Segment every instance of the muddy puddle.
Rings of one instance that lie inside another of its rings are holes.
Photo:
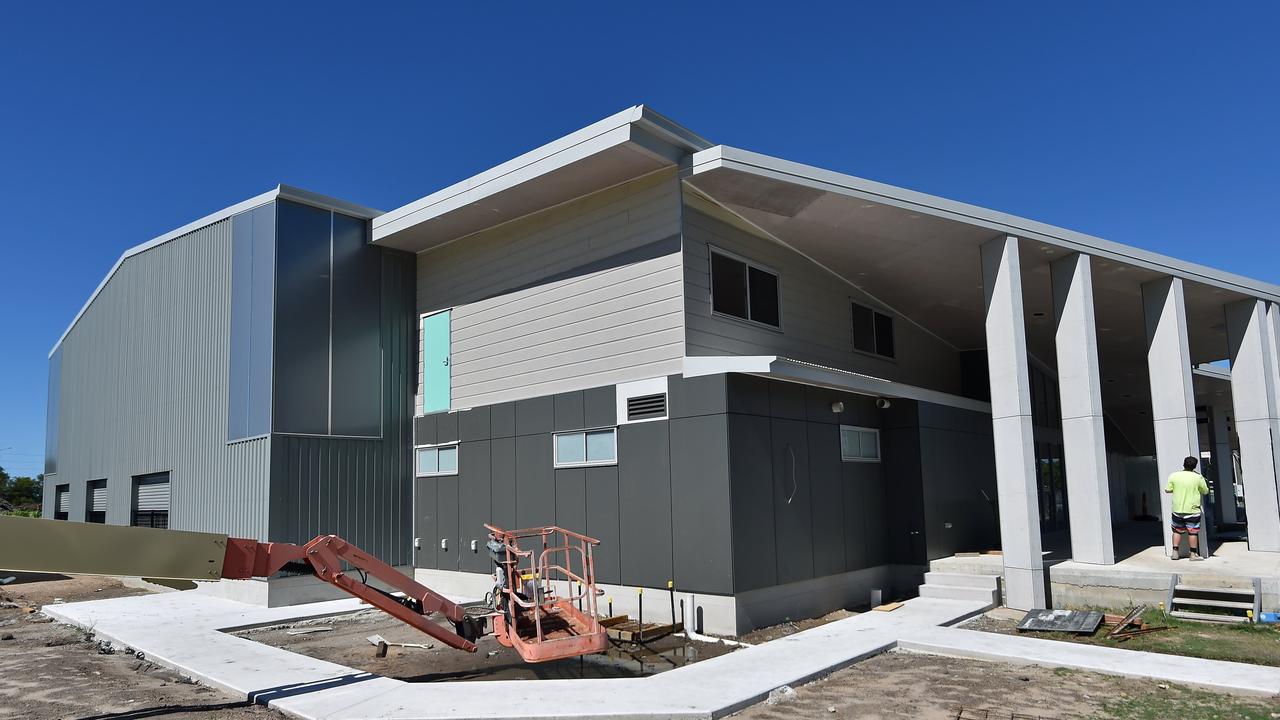
[[[318,659],[409,682],[613,678],[639,677],[652,675],[731,652],[738,648],[715,643],[692,642],[681,636],[671,635],[643,644],[613,643],[605,653],[537,664],[526,664],[514,650],[502,646],[490,635],[479,640],[475,654],[453,649],[377,611],[362,611],[354,614],[304,621],[299,623],[238,631],[235,635]],[[391,646],[385,659],[376,657],[377,647],[366,638],[378,634],[391,643],[419,643],[433,646],[428,648]]]

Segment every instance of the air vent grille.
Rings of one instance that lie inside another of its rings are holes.
[[[632,421],[662,418],[666,416],[666,393],[631,397],[627,399],[627,421]]]

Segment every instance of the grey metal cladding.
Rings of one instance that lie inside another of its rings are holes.
[[[279,200],[277,211],[277,256],[274,395],[274,430],[280,433],[329,434],[329,412],[331,265],[330,261],[331,211]]]
[[[565,393],[560,393],[554,396],[554,431],[561,431],[583,429],[585,427],[583,391],[572,391]]]
[[[273,332],[275,277],[275,203],[270,203],[232,217],[233,239],[233,256],[227,422],[226,438],[230,441],[263,435],[271,431]]]
[[[808,422],[807,429],[809,478],[811,486],[811,503],[813,558],[813,570],[816,577],[838,574],[846,571],[846,555],[844,497],[845,485],[841,476],[839,429],[837,425]]]
[[[598,581],[614,584],[621,584],[621,553],[619,545],[618,517],[620,512],[618,470],[617,466],[585,467],[586,518],[582,533],[601,541],[594,551],[595,568]]]
[[[413,419],[414,435],[414,443],[417,445],[429,445],[438,443],[438,414],[430,414],[432,415],[418,416]]]
[[[601,427],[612,425],[618,423],[616,407],[616,386],[609,385],[601,387],[590,388],[583,391],[584,405],[584,426],[588,428]]]
[[[516,440],[512,437],[494,437],[491,443],[491,478],[492,494],[490,519],[492,523],[499,527],[511,529],[516,527],[517,480],[516,475],[517,460],[516,451]]]
[[[770,416],[776,418],[784,418],[796,420],[806,420],[806,403],[805,394],[806,386],[794,383],[782,382],[769,382]]]
[[[490,430],[493,438],[509,438],[516,436],[516,416],[514,403],[506,402],[489,406],[491,425]]]
[[[536,397],[679,372],[683,355],[683,318],[678,180],[673,170],[651,175],[465,238],[419,255],[419,313],[451,307],[453,407],[473,407],[528,397]]]
[[[672,520],[674,579],[678,591],[728,595],[733,593],[732,527],[730,517],[730,492],[728,426],[725,415],[708,415],[670,419],[671,458]]]
[[[71,519],[83,520],[87,480],[108,479],[108,523],[126,524],[131,520],[131,477],[153,472],[171,472],[171,528],[221,533],[267,540],[269,438],[265,437],[230,444],[226,442],[231,313],[232,221],[226,218],[124,259],[60,345],[61,385],[57,404],[57,481],[71,485]]]
[[[437,549],[437,565],[440,570],[461,570],[460,560],[462,549],[459,545],[459,478],[455,476],[442,476],[437,478],[438,538],[433,539]]]
[[[60,430],[60,416],[62,369],[62,349],[61,345],[49,356],[46,423],[44,474],[57,474],[58,445]],[[43,507],[48,507],[47,502]]]
[[[492,423],[491,410],[489,405],[457,412],[459,428],[459,437],[462,442],[476,440],[487,439],[491,438],[491,427]]]
[[[554,429],[554,396],[541,396],[517,401],[515,405],[515,435],[527,435],[550,432]]]
[[[487,539],[487,532],[483,524],[491,522],[492,492],[492,449],[490,440],[464,440],[459,447],[458,483],[459,487],[459,536],[457,540],[459,548],[460,570],[483,573],[492,571],[493,564],[484,546]],[[475,550],[470,546],[475,543]]]
[[[367,221],[334,212],[332,240],[332,365],[331,373],[332,419],[331,433],[335,435],[377,436],[381,434],[382,383],[380,318],[381,304],[381,249],[367,244]]]
[[[678,375],[673,375],[668,378],[668,410],[670,418],[680,418],[725,413],[727,409],[726,387],[727,375],[711,375],[688,378]]]
[[[451,413],[439,413],[437,416],[437,443],[447,443],[454,442],[459,440],[459,422],[458,413],[449,412]]]
[[[771,418],[774,520],[777,572],[777,583],[782,584],[810,579],[814,576],[812,518],[807,429],[806,422],[779,418]]]
[[[585,468],[563,468],[555,470],[555,495],[556,503],[555,524],[565,528],[585,533],[587,505],[586,494],[586,477]]]
[[[414,534],[418,541],[418,546],[414,552],[414,566],[419,568],[434,569],[438,567],[436,552],[438,546],[439,530],[436,489],[437,485],[435,477],[424,477],[414,480],[414,515],[413,520]]]
[[[555,484],[552,457],[552,443],[546,434],[518,436],[515,440],[516,459],[515,496],[515,524],[522,528],[555,524]]]
[[[728,414],[727,418],[729,433],[731,492],[731,515],[733,531],[733,576],[735,593],[777,585],[776,561],[777,557],[774,529],[774,503],[772,446],[770,418],[751,415]]]
[[[671,518],[672,514],[670,447],[668,421],[621,425],[618,429],[619,511],[619,541],[621,552],[622,581],[626,584],[660,588],[673,579]]]

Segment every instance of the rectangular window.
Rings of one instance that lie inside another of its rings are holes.
[[[616,428],[558,433],[554,435],[554,467],[572,467],[602,465],[612,465],[617,463],[617,443]]]
[[[106,479],[93,480],[87,484],[86,501],[86,522],[97,523],[105,523],[107,506],[107,500]]]
[[[774,327],[780,327],[779,278],[775,272],[712,249],[710,255],[713,312],[756,322]]]
[[[895,358],[895,343],[892,317],[856,303],[852,303],[852,331],[854,348],[860,351],[874,354],[889,358]]]
[[[847,462],[880,462],[879,432],[877,429],[841,425],[840,432],[841,458]]]
[[[421,446],[416,448],[417,477],[457,475],[458,471],[458,445],[454,443],[440,446]]]
[[[54,519],[61,520],[67,520],[69,516],[69,484],[62,484],[55,487],[55,498]]]
[[[169,473],[164,472],[133,477],[134,486],[133,509],[131,525],[140,527],[169,528],[170,496]]]

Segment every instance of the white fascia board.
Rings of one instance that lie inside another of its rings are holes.
[[[935,196],[731,147],[721,145],[694,153],[688,174],[693,175],[721,168],[753,174],[816,189],[868,200],[990,229],[998,233],[1005,233],[1132,265],[1264,299],[1280,302],[1280,286],[1047,224]]]
[[[358,205],[295,187],[282,184],[271,190],[215,212],[148,241],[128,249],[118,258],[48,353],[51,357],[124,262],[131,257],[214,223],[279,199],[284,199],[333,210],[365,219],[370,219],[380,214],[378,210]]]
[[[1211,379],[1228,382],[1231,380],[1231,371],[1227,368],[1208,365],[1197,365],[1192,368],[1192,374]]]
[[[683,150],[691,152],[712,146],[708,141],[642,105],[637,105],[498,165],[490,169],[391,211],[373,220],[373,242],[480,200],[620,144],[636,139],[632,132],[632,125],[637,126]]]

